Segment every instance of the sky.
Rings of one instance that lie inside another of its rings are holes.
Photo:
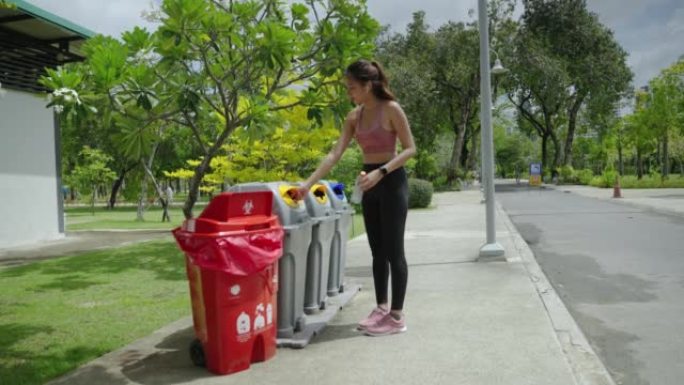
[[[628,64],[635,74],[634,85],[638,87],[645,85],[663,69],[675,62],[684,52],[684,0],[587,0],[588,8],[597,14],[600,21],[615,33],[615,37],[628,54]],[[122,32],[137,26],[153,27],[141,17],[143,11],[151,9],[151,1],[147,0],[27,0],[31,3],[96,32],[117,36]],[[426,11],[426,22],[435,29],[450,20],[455,21],[471,21],[468,10],[477,8],[477,0],[367,0],[369,13],[384,25],[389,25],[394,32],[403,32],[412,18],[413,12],[421,10]]]

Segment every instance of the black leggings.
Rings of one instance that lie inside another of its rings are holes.
[[[364,193],[362,201],[363,213],[366,230],[373,257],[373,274],[377,304],[388,303],[388,283],[390,272],[392,277],[392,297],[391,310],[402,310],[406,292],[408,273],[408,269],[404,251],[404,235],[408,206],[408,187],[407,176],[404,168],[399,168],[385,176],[372,188]],[[364,164],[364,171],[369,172],[382,166],[382,164]]]

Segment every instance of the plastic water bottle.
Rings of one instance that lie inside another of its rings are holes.
[[[355,204],[360,204],[362,200],[363,194],[363,192],[360,186],[360,177],[364,176],[366,173],[363,171],[361,171],[360,176],[356,178],[355,184],[352,193],[351,198],[351,202]]]

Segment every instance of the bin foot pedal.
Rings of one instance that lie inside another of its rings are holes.
[[[325,309],[318,313],[306,316],[306,324],[304,328],[296,333],[291,338],[277,338],[277,347],[287,347],[297,349],[303,348],[310,343],[312,338],[320,333],[335,316],[341,308],[345,306],[361,289],[361,284],[349,284],[345,286],[345,292],[328,299]]]

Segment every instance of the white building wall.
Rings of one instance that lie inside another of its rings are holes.
[[[56,159],[54,118],[52,110],[46,108],[46,96],[25,92],[3,89],[6,93],[0,100],[0,249],[63,237],[60,230]]]

